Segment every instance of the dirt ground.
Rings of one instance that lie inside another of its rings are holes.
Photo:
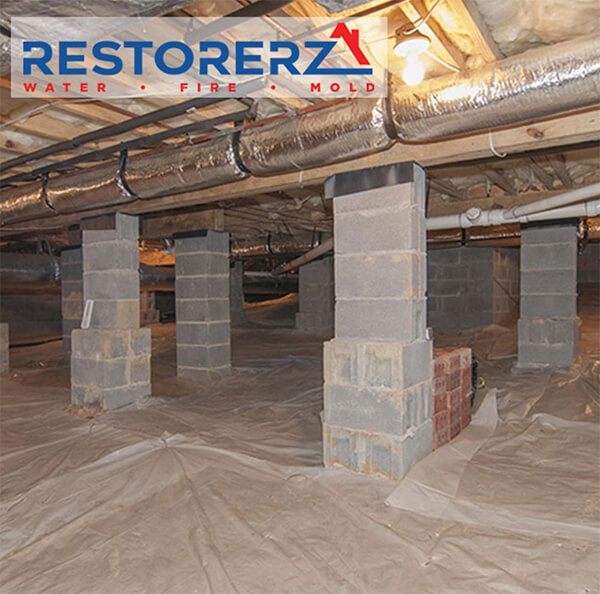
[[[600,542],[599,395],[598,292],[587,291],[581,301],[583,358],[568,372],[514,373],[515,331],[494,327],[456,337],[439,337],[439,343],[472,345],[480,358],[485,387],[478,394],[473,434],[440,449],[399,484],[321,467],[322,342],[297,335],[288,327],[295,305],[291,299],[249,308],[250,324],[233,330],[233,373],[217,382],[196,385],[176,378],[173,323],[153,326],[153,395],[135,406],[91,418],[69,414],[68,368],[62,358],[61,341],[11,349],[12,372],[0,380],[0,514],[0,590],[4,593],[327,593],[593,593],[599,591]],[[487,410],[498,417],[487,433],[475,433]],[[439,505],[430,504],[450,482],[454,486]],[[470,448],[470,456],[452,457],[465,445]]]

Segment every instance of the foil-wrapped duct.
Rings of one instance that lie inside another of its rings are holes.
[[[96,208],[115,205],[132,201],[136,198],[126,188],[121,177],[121,164],[117,161],[113,161],[106,164],[80,170],[76,172],[47,179],[46,198],[49,205],[59,213],[69,213],[83,211]]]
[[[351,159],[388,148],[393,142],[388,134],[384,104],[382,100],[358,99],[304,112],[295,117],[274,120],[266,124],[249,127],[241,132],[239,146],[240,157],[245,168],[255,175],[270,175],[281,172],[306,169],[334,162]]]
[[[48,290],[54,286],[58,286],[60,275],[60,269],[55,258],[47,254],[27,254],[15,252],[3,252],[0,261],[0,287],[2,292],[14,292],[35,287]]]
[[[246,258],[272,256],[285,256],[301,254],[315,247],[319,243],[316,239],[296,239],[290,238],[286,239],[266,237],[264,242],[244,242],[231,247],[231,252],[232,256],[240,258]]]
[[[461,73],[428,80],[416,87],[394,87],[391,97],[391,109],[397,134],[401,141],[421,142],[509,125],[513,125],[563,112],[596,105],[600,100],[600,38],[587,36],[574,41],[541,48],[491,64],[475,71]]]
[[[57,214],[49,208],[44,199],[43,190],[40,180],[31,183],[13,188],[3,188],[0,192],[0,225],[47,217]]]
[[[124,177],[128,187],[140,198],[150,198],[214,186],[236,181],[248,175],[239,164],[234,145],[235,135],[227,134],[203,143],[132,158],[126,164]]]

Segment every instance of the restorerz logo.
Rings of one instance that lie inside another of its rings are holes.
[[[187,18],[33,18],[12,18],[11,29],[12,97],[90,97],[175,96],[332,98],[337,97],[380,97],[385,95],[388,45],[386,18],[371,17],[342,20],[319,18],[268,17],[247,19],[231,18],[209,19]]]

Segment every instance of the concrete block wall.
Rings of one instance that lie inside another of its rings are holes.
[[[577,316],[577,226],[574,222],[564,224],[522,227],[521,232],[521,289],[518,355],[518,365],[524,367],[553,366],[564,367],[572,365],[578,351],[578,336],[579,320]]]
[[[64,248],[61,252],[61,298],[62,320],[63,348],[64,353],[68,357],[71,352],[71,331],[80,327],[83,310],[83,252],[80,246],[75,247]]]
[[[335,277],[336,296],[335,317],[335,338],[324,345],[324,462],[326,466],[340,466],[356,472],[399,479],[432,449],[432,344],[425,336],[425,292],[426,270],[425,237],[425,178],[423,170],[414,164],[402,164],[394,171],[404,182],[334,197]]]
[[[244,309],[243,271],[243,262],[240,260],[236,260],[230,268],[230,316],[232,325],[238,326],[246,322],[248,319]]]
[[[600,285],[600,243],[590,243],[585,246],[583,252],[579,255],[578,262],[578,275],[577,279],[579,284]]]
[[[9,371],[9,328],[8,323],[0,323],[0,374],[5,373]]]
[[[71,402],[77,406],[111,409],[118,408],[150,394],[151,390],[150,381],[151,329],[141,329],[139,303],[140,289],[139,282],[138,221],[137,217],[116,213],[109,228],[83,230],[83,285],[84,307],[87,301],[93,305],[88,328],[75,329],[72,333],[71,377]]]
[[[322,259],[308,263],[301,267],[299,271],[299,310],[296,316],[296,328],[300,333],[321,336],[329,338],[333,335],[334,317],[334,282],[333,257],[327,257]]]
[[[428,282],[427,298],[428,324],[439,333],[451,333],[494,323],[503,324],[518,317],[519,280],[518,250],[510,248],[499,249],[486,247],[464,247],[433,249],[428,250]]]
[[[448,442],[455,437],[471,423],[472,371],[472,353],[470,348],[460,348],[448,347],[434,349],[433,396],[433,442],[432,446],[434,450]]]
[[[222,374],[230,371],[231,359],[230,334],[229,269],[229,235],[225,233],[209,230],[183,234],[175,236],[175,249],[176,255],[175,274],[177,369],[179,375],[202,379],[206,379],[212,374]]]

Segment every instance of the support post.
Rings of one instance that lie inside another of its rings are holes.
[[[425,174],[422,168],[412,162],[335,176],[326,182],[326,193],[334,198],[335,333],[335,338],[324,345],[324,462],[326,466],[341,466],[357,472],[398,479],[432,450],[432,342],[426,338],[425,291],[426,279]]]
[[[231,324],[235,326],[241,325],[247,321],[247,316],[244,309],[243,273],[243,262],[240,260],[236,260],[229,271],[230,277],[230,310]]]
[[[334,315],[334,303],[333,258],[329,256],[323,259],[310,262],[300,267],[299,272],[299,311],[296,315],[296,328],[300,333],[321,336],[328,338],[333,337]]]
[[[61,305],[62,319],[63,351],[66,358],[70,360],[71,350],[71,334],[73,330],[80,327],[83,310],[83,258],[81,246],[65,247],[61,252]]]
[[[175,250],[176,254],[175,273],[177,364],[178,375],[201,379],[205,379],[213,374],[222,374],[230,372],[230,314],[229,291],[229,237],[227,233],[206,230],[175,235]]]
[[[114,409],[131,403],[151,393],[150,378],[151,335],[149,328],[140,329],[139,298],[140,293],[138,237],[138,217],[118,213],[107,217],[89,220],[83,227],[83,286],[84,308],[88,309],[88,315],[84,314],[83,328],[72,330],[71,383],[71,400],[75,406]]]
[[[579,331],[579,320],[577,316],[577,224],[569,222],[563,224],[541,225],[522,227],[521,234],[521,290],[518,351],[518,367],[567,367],[573,364],[578,353]]]
[[[8,323],[0,323],[0,374],[7,373],[9,370],[9,327]]]

